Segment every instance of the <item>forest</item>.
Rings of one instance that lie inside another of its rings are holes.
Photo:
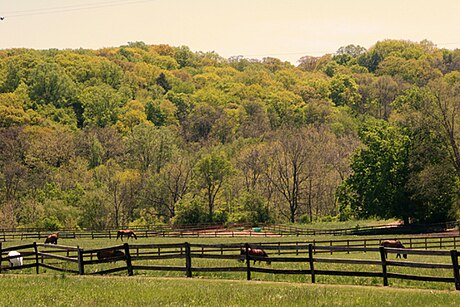
[[[303,56],[296,65],[269,57],[259,60],[239,56],[226,59],[213,52],[194,52],[188,46],[148,45],[142,42],[131,42],[124,46],[98,49],[57,50],[11,49],[0,50],[0,228],[39,227],[50,229],[79,228],[103,229],[108,227],[143,226],[158,224],[309,222],[369,218],[396,218],[408,223],[431,223],[458,219],[460,214],[459,198],[460,184],[460,50],[441,49],[429,41],[381,40],[368,49],[355,45],[340,47],[336,53],[319,57]]]

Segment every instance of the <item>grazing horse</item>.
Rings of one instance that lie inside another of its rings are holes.
[[[405,248],[401,241],[397,240],[386,240],[381,243],[381,246],[385,247],[396,248]],[[401,258],[401,255],[398,253],[397,252],[396,258]],[[407,254],[403,254],[403,256],[406,260],[407,258]],[[387,258],[387,254],[385,251],[385,258]]]
[[[102,250],[97,252],[97,256],[98,260],[114,259],[109,262],[114,262],[120,259],[116,259],[114,258],[124,257],[125,255],[122,251],[115,249],[110,249],[106,250]]]
[[[10,251],[8,254],[8,260],[10,264],[10,267],[18,266],[22,266],[23,264],[23,258],[19,252],[15,251]]]
[[[271,262],[268,258],[268,254],[262,249],[258,249],[249,247],[248,249],[248,253],[250,256],[254,256],[258,257],[265,258],[267,263],[269,266],[271,263]],[[241,248],[240,253],[240,255],[245,256],[246,256],[246,248]],[[244,258],[240,258],[240,261],[244,262]],[[257,260],[254,260],[254,264],[255,264]],[[259,264],[261,261],[263,260],[259,260]]]
[[[119,230],[117,233],[117,239],[120,238],[121,238],[122,241],[124,236],[126,236],[128,239],[133,236],[137,241],[137,237],[134,231],[130,230]]]
[[[59,237],[59,233],[54,233],[52,234],[51,234],[46,238],[45,243],[46,244],[57,244],[57,242]]]

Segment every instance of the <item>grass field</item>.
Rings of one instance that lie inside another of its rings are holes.
[[[136,241],[128,242],[157,244],[164,243],[182,243],[186,241],[193,243],[206,243],[210,244],[252,242],[275,242],[312,241],[312,237],[242,238],[163,238],[142,238]],[[317,283],[321,284],[381,286],[383,283],[382,278],[369,277],[329,276],[319,275],[315,278]],[[390,287],[410,288],[415,289],[454,290],[453,283],[428,282],[396,279],[389,279]],[[252,283],[259,281],[311,284],[311,275],[279,275],[259,273],[252,273]],[[98,239],[65,239],[58,242],[63,245],[79,246],[85,249],[108,247],[121,244],[120,240]],[[381,272],[381,265],[360,265],[321,263],[315,263],[315,270],[366,271]],[[396,273],[448,277],[452,277],[452,270],[428,269],[416,269],[404,267],[392,267],[387,268],[389,272]],[[247,277],[245,272],[193,272],[193,279],[205,278],[222,280],[243,280]],[[373,252],[352,252],[350,253],[318,254],[314,257],[329,258],[380,260],[380,254]],[[234,260],[210,259],[192,258],[193,267],[233,267],[246,265]],[[135,271],[134,275],[138,277],[160,277],[181,278],[185,276],[184,272],[164,271]],[[134,261],[134,264],[142,265],[173,266],[185,267],[184,259],[162,259],[155,260]],[[429,263],[450,263],[450,257],[410,255],[408,261]],[[269,268],[280,269],[309,269],[309,263],[273,263]],[[124,265],[123,261],[114,264],[109,263],[85,266],[85,274]],[[31,240],[19,240],[2,243],[4,247],[19,245],[34,242]],[[345,237],[321,236],[316,236],[315,240],[342,239]],[[15,274],[34,274],[35,269],[25,269],[21,271],[14,271]],[[48,269],[40,268],[40,273],[55,275],[56,273]],[[113,274],[119,276],[125,276],[127,272],[123,271]],[[77,270],[76,264],[69,264],[69,268]],[[261,267],[269,267],[264,263],[255,265]],[[389,255],[390,260],[394,259],[395,255]],[[270,256],[276,256],[274,250]],[[3,275],[8,277],[13,272]]]
[[[41,275],[11,275],[3,275],[0,279],[0,306],[7,306],[460,306],[460,293],[452,291],[447,291],[354,286],[320,285],[303,284],[282,282],[266,282],[173,278],[131,277],[90,277],[68,276],[59,274]]]

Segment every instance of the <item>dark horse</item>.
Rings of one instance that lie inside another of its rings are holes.
[[[396,248],[405,248],[401,241],[397,240],[386,240],[381,243],[381,246],[385,247]],[[401,257],[400,253],[397,253],[396,258],[401,258]],[[403,256],[406,260],[407,258],[407,254],[403,254]],[[385,258],[387,258],[387,254],[385,251]]]
[[[125,255],[122,251],[115,249],[109,249],[107,250],[102,250],[97,252],[97,256],[98,260],[102,260],[113,259],[109,262],[114,262],[120,259],[117,259],[125,256]]]
[[[267,253],[262,249],[248,247],[248,252],[249,256],[253,256],[261,258],[265,258],[264,262],[265,260],[270,266],[271,262],[268,258],[269,258]],[[245,262],[244,261],[246,254],[246,248],[241,248],[240,253],[241,256],[245,256],[244,257],[240,257],[239,261]],[[262,260],[261,259],[254,259],[254,264],[255,264],[257,260],[259,260],[259,264]]]
[[[137,237],[134,231],[130,230],[119,230],[117,233],[117,239],[120,238],[121,238],[122,241],[124,236],[125,236],[129,239],[130,237],[134,237],[137,241]]]
[[[59,233],[54,233],[52,234],[51,234],[46,238],[45,243],[46,244],[57,244],[57,242],[59,237]]]

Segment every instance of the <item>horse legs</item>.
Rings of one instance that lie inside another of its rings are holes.
[[[401,258],[401,255],[398,253],[396,256],[396,258]]]

